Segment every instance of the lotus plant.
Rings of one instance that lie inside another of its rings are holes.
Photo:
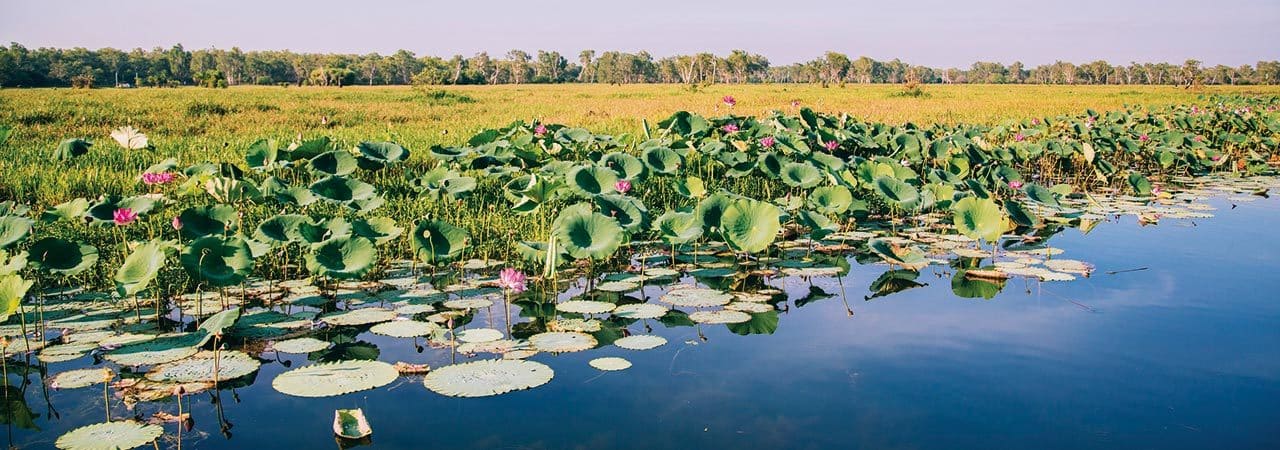
[[[760,145],[765,148],[773,148],[776,143],[776,139],[770,135],[769,137],[765,137],[760,140]]]
[[[723,103],[731,108],[735,106],[737,102],[735,98],[733,96],[727,95],[722,98]]]
[[[619,180],[613,185],[616,191],[621,194],[625,194],[630,191],[632,187],[632,183],[630,181],[623,179],[624,180]]]
[[[733,123],[728,123],[721,127],[722,131],[729,133],[734,133],[739,131],[739,127]]]
[[[113,221],[116,226],[125,226],[130,224],[137,220],[138,216],[131,208],[118,208],[113,213]]]

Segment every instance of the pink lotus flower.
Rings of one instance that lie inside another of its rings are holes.
[[[526,290],[526,275],[517,269],[508,267],[500,271],[498,284],[500,288],[508,289],[516,293],[522,292]]]
[[[1026,140],[1026,136],[1021,133],[1016,133],[1018,134],[1015,134],[1014,138],[1016,142],[1022,142]]]
[[[1139,136],[1138,140],[1141,142],[1147,142],[1150,140],[1149,135],[1148,135],[1144,133]]]
[[[1190,111],[1191,111],[1192,114],[1195,114],[1199,112],[1199,110],[1197,106],[1192,106]]]
[[[131,208],[121,208],[114,211],[113,216],[113,222],[119,226],[127,225],[135,221],[139,217]]]
[[[183,228],[183,224],[178,216],[176,216],[172,219],[171,224],[174,230],[180,230]]]
[[[1221,158],[1221,156],[1217,155],[1215,155],[1210,158],[1210,160],[1215,162],[1219,161]]]
[[[1193,137],[1193,141],[1198,142],[1204,141],[1203,140],[1203,136],[1198,135]]]
[[[616,191],[624,194],[631,190],[633,184],[629,181],[624,179],[616,182],[614,186]]]
[[[1013,180],[1008,182],[1008,186],[1012,189],[1017,190],[1021,189],[1024,185],[1023,182],[1017,180]]]
[[[1159,194],[1161,191],[1162,193],[1162,188],[1158,185],[1152,187],[1152,193],[1155,194]]]
[[[799,100],[792,100],[791,103],[792,108],[799,107],[801,103]]]
[[[722,130],[728,133],[733,133],[739,131],[739,127],[735,124],[731,123],[722,126]]]
[[[1041,122],[1039,118],[1033,118],[1032,120],[1032,124],[1036,126],[1040,125]]]
[[[534,134],[539,137],[544,136],[548,130],[546,126],[542,124],[537,124],[534,129]]]
[[[735,98],[732,96],[724,96],[722,99],[723,103],[731,107],[735,106],[737,102]]]
[[[176,179],[176,174],[169,172],[160,172],[158,173],[144,173],[142,176],[142,180],[146,185],[168,184]]]
[[[909,159],[905,159],[900,160],[900,164],[904,167],[909,167],[911,163]]]
[[[774,137],[765,137],[760,140],[760,146],[767,148],[771,148],[775,145],[776,141]]]
[[[833,140],[832,141],[828,141],[824,143],[824,147],[828,150],[831,151],[835,150],[839,147],[839,143]]]

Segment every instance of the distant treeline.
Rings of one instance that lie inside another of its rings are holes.
[[[181,45],[147,50],[28,48],[16,43],[0,50],[0,87],[103,86],[165,86],[198,85],[213,87],[247,84],[269,85],[284,84],[328,86],[418,84],[627,83],[811,83],[834,84],[857,83],[1011,83],[1061,84],[1280,84],[1280,61],[1260,61],[1254,65],[1204,67],[1200,61],[1190,59],[1180,64],[1135,62],[1117,66],[1102,60],[1081,64],[1064,62],[1028,67],[1020,63],[976,62],[966,68],[937,68],[908,64],[899,60],[879,61],[867,57],[853,58],[833,51],[809,62],[774,67],[764,56],[736,50],[723,57],[708,53],[657,58],[643,51],[637,53],[582,51],[573,60],[557,52],[540,50],[533,54],[515,49],[498,58],[483,52],[470,57],[418,56],[404,49],[388,56],[376,54],[333,54],[205,49],[189,51]]]

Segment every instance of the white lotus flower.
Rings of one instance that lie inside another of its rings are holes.
[[[123,126],[111,131],[110,136],[123,148],[132,150],[146,148],[148,145],[148,137],[132,126]]]

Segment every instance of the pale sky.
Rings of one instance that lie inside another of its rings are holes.
[[[573,60],[581,49],[637,51],[645,49],[657,57],[706,51],[723,55],[736,48],[766,55],[775,66],[813,59],[827,50],[938,67],[967,66],[974,61],[1025,62],[1028,66],[1062,60],[1080,63],[1103,58],[1113,63],[1156,61],[1179,63],[1188,58],[1234,66],[1264,60],[1280,60],[1280,0],[1065,0],[916,0],[912,1],[694,0],[596,1],[577,0],[505,1],[314,0],[304,2],[224,0],[214,1],[151,0],[31,1],[0,0],[0,43],[15,41],[27,46],[146,48],[182,43],[187,49],[237,46],[245,50],[286,49],[305,52],[390,53],[402,47],[421,55],[470,55],[484,50],[498,56],[513,48],[558,50]]]

